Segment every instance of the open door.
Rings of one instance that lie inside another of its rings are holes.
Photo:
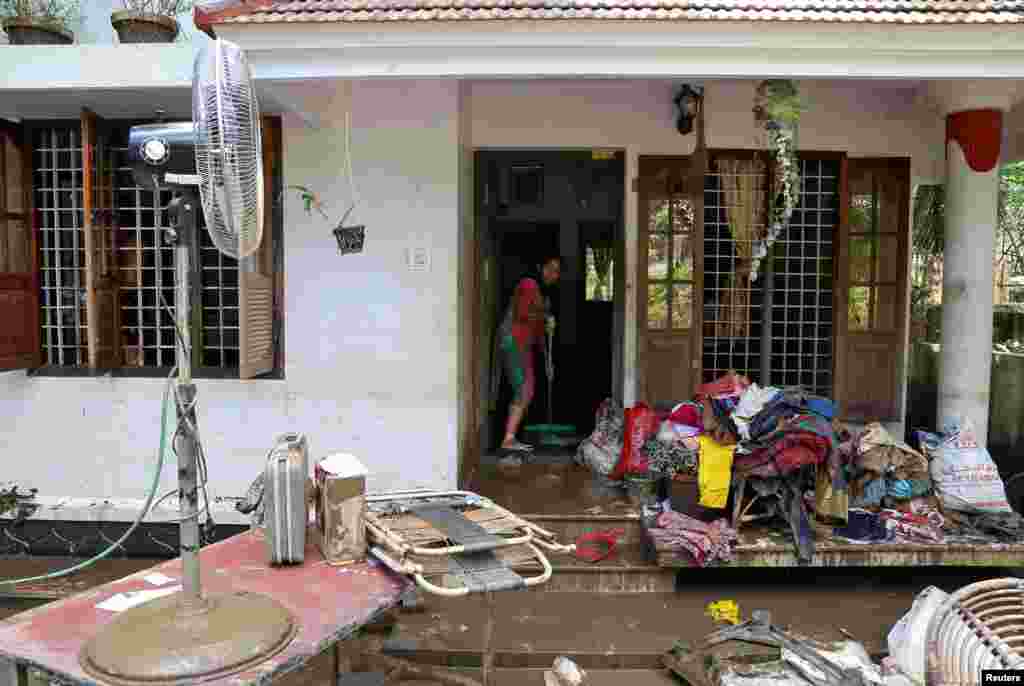
[[[113,201],[114,166],[112,154],[102,131],[100,119],[89,110],[83,110],[81,115],[83,194],[83,217],[85,253],[86,303],[88,360],[90,369],[109,369],[121,366],[120,319],[117,248],[115,244]]]
[[[27,136],[22,128],[0,122],[0,323],[0,370],[34,368],[41,364],[38,251],[36,244],[36,229],[31,202],[31,165]]]
[[[904,347],[906,320],[906,286],[908,274],[910,180],[910,159],[877,158],[873,159],[849,159],[847,169],[848,203],[845,209],[847,218],[840,243],[837,315],[840,320],[837,365],[841,365],[838,394],[844,419],[863,421],[901,421],[899,391],[904,373]]]
[[[700,290],[700,251],[696,248],[702,245],[702,188],[692,188],[689,158],[644,158],[640,159],[639,209],[640,213],[639,287],[638,291],[640,398],[653,405],[673,402],[691,397],[700,380],[701,357],[699,296]]]

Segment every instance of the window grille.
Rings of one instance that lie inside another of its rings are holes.
[[[40,214],[42,336],[45,364],[53,366],[87,366],[87,347],[82,160],[81,134],[78,126],[42,127],[34,131],[34,199]],[[173,196],[169,191],[152,191],[135,186],[130,167],[124,165],[125,146],[109,149],[114,162],[113,215],[119,289],[121,359],[123,367],[166,368],[175,365],[176,345],[173,314],[175,295],[175,248],[164,241],[164,229],[170,226],[165,208]],[[193,261],[199,265],[200,319],[192,335],[197,367],[233,369],[239,367],[239,301],[237,260],[221,255],[212,244],[199,211],[199,240]],[[128,127],[116,127],[108,138],[113,141],[128,141]]]
[[[754,284],[737,283],[735,277],[739,251],[729,226],[727,201],[719,172],[711,171],[705,177],[703,379],[708,382],[733,369],[760,383],[776,386],[801,386],[820,395],[832,395],[833,332],[833,242],[838,223],[838,188],[839,162],[832,160],[801,160],[801,198],[790,223],[762,265],[761,274]],[[749,303],[749,319],[736,326],[735,302]]]
[[[45,361],[49,365],[74,366],[87,364],[87,327],[85,307],[85,259],[83,225],[83,184],[80,134],[76,129],[52,129],[36,130],[33,142],[33,184],[40,221],[42,339]]]

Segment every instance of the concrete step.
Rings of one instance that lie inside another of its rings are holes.
[[[572,555],[549,554],[548,558],[554,569],[552,579],[536,589],[546,592],[593,592],[624,593],[671,592],[675,587],[676,571],[659,567],[655,562],[653,553],[644,539],[638,516],[629,514],[595,514],[563,515],[535,514],[523,516],[529,521],[555,534],[559,543],[570,544],[575,542],[584,534],[597,531],[617,530],[622,532],[613,557],[596,563],[587,562]],[[535,573],[537,566],[522,566],[515,569],[522,574]]]

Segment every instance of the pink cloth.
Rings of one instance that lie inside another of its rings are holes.
[[[732,546],[738,539],[737,532],[730,527],[726,519],[720,519],[708,524],[678,512],[670,511],[657,516],[656,527],[650,529],[649,533],[657,546],[683,550],[691,554],[696,565],[702,567],[716,561],[728,562],[732,560]]]

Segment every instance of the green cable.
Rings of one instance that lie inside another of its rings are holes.
[[[161,423],[160,444],[157,465],[152,484],[146,501],[132,525],[120,538],[105,550],[94,557],[78,564],[60,571],[38,576],[19,579],[0,581],[0,588],[15,585],[57,578],[68,575],[87,567],[105,558],[131,535],[149,512],[150,507],[158,489],[163,466],[166,447],[166,427],[169,390],[173,381],[169,376],[168,382],[164,389],[161,416]]]

